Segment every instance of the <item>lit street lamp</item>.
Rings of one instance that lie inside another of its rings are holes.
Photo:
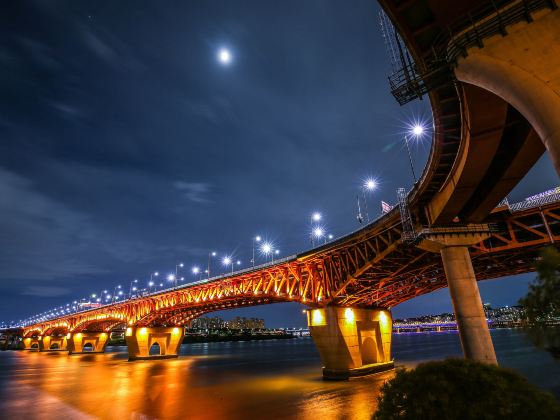
[[[119,295],[122,295],[122,291],[120,289],[122,288],[121,285],[119,285],[114,288],[113,297],[112,303],[113,302],[118,299],[117,290],[119,290]]]
[[[216,256],[216,252],[213,251],[209,253],[208,260],[208,266],[207,271],[208,279],[210,278],[211,268],[211,257],[215,257]]]
[[[177,285],[177,276],[173,274],[169,274],[167,277],[167,280],[171,282],[175,282],[175,287],[174,285],[175,289]]]
[[[280,251],[274,248],[273,244],[269,242],[264,242],[261,247],[260,250],[261,254],[265,256],[266,257],[271,254],[271,262],[275,261],[274,260],[274,254],[278,255]]]
[[[229,267],[231,264],[231,272],[233,275],[233,262],[231,257],[227,256],[225,256],[222,261],[223,265],[227,267]]]
[[[424,127],[420,124],[416,122],[409,131],[409,133],[404,135],[405,144],[408,154],[409,160],[414,181],[414,184],[416,184],[417,180],[415,172],[411,153],[410,149],[408,135],[414,136],[417,139],[423,135],[424,131]]]
[[[261,236],[257,235],[257,236],[253,238],[252,245],[252,258],[251,263],[252,261],[252,266],[255,267],[255,243],[257,243],[261,241]]]
[[[195,275],[195,277],[201,273],[200,268],[198,266],[194,266],[191,271],[192,271],[193,275]],[[199,275],[199,279],[200,281],[200,277]]]
[[[131,281],[129,289],[129,298],[133,297],[132,296],[133,286],[133,284],[137,284],[138,282],[138,280],[137,279],[133,279],[135,280]],[[136,290],[136,287],[134,287],[134,290]]]
[[[315,245],[314,241],[314,237],[313,232],[316,228],[314,228],[314,225],[318,223],[322,220],[322,214],[318,212],[314,212],[311,216],[311,226],[312,232],[310,236],[311,242],[313,247]]]
[[[184,266],[184,264],[182,263],[180,263],[176,265],[175,274],[175,289],[177,286],[178,270],[179,268],[183,268]]]
[[[372,178],[368,178],[364,183],[362,187],[362,191],[364,203],[364,209],[366,214],[366,218],[368,222],[370,221],[369,216],[367,205],[366,191],[372,192],[373,191],[377,188],[377,182],[376,180]]]

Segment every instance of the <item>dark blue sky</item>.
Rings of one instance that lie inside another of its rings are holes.
[[[0,25],[0,320],[17,319],[120,284],[126,287],[136,277],[145,285],[151,271],[171,272],[177,263],[204,266],[209,250],[234,256],[249,265],[252,237],[258,233],[274,241],[284,257],[308,247],[309,215],[317,209],[323,212],[328,231],[337,236],[357,228],[355,198],[364,177],[377,176],[381,188],[368,198],[371,215],[379,213],[379,201],[396,202],[396,188],[412,184],[402,140],[403,131],[410,119],[422,117],[429,123],[430,113],[426,99],[401,108],[390,95],[386,78],[389,66],[377,20],[378,6],[374,0],[334,1],[321,0],[187,1],[35,1],[4,3]],[[481,283],[482,299],[497,305],[513,304],[526,290],[530,275]],[[263,316],[271,326],[304,325],[300,306],[285,304],[253,308],[222,314],[226,318],[237,315]],[[557,185],[558,180],[546,156],[510,196],[513,201]],[[451,310],[446,289],[396,307],[395,317]],[[412,148],[418,173],[424,166],[430,145],[428,139]],[[229,66],[220,65],[215,58],[220,47],[230,48],[234,59]],[[215,262],[214,272],[223,269]]]

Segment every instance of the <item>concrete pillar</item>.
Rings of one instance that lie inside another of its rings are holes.
[[[38,336],[40,337],[27,337],[23,339],[23,343],[24,347],[25,350],[38,351],[40,350],[40,338],[42,337]]]
[[[128,348],[129,356],[129,361],[162,358],[171,358],[178,357],[179,349],[184,337],[184,328],[182,327],[128,327],[125,333],[125,337]],[[149,354],[152,348],[154,349],[159,348],[159,354]]]
[[[467,246],[449,246],[442,249],[441,254],[453,306],[460,335],[463,352],[466,358],[493,364],[498,364],[491,339],[475,275]]]
[[[394,364],[391,358],[391,345],[392,319],[389,311],[382,309],[365,309],[334,307],[308,310],[308,323],[311,334],[323,362],[323,378],[328,379],[347,379],[352,376],[359,376],[373,373],[393,368]]]
[[[449,228],[434,228],[424,233],[418,247],[427,251],[440,253],[444,267],[461,341],[463,352],[466,358],[497,365],[496,357],[485,316],[481,299],[469,252],[468,247],[479,243],[490,236],[490,231],[488,225],[468,225]]]
[[[109,334],[104,332],[79,332],[77,333],[70,333],[67,335],[68,343],[68,351],[70,355],[75,354],[81,354],[104,353],[107,344],[109,340]]]
[[[458,80],[478,86],[494,93],[516,108],[529,122],[537,133],[547,149],[558,173],[560,176],[560,8],[555,10],[545,9],[533,14],[533,23],[522,22],[508,26],[506,36],[495,36],[484,40],[484,48],[473,47],[469,49],[465,58],[459,58],[455,73]]]
[[[43,352],[58,351],[67,351],[67,340],[66,336],[52,336],[44,335],[39,341],[39,351]]]

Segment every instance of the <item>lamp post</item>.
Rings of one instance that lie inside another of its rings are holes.
[[[171,273],[167,276],[167,280],[171,282],[174,282],[174,288],[176,288],[177,282],[177,277],[176,275]]]
[[[372,178],[368,178],[364,183],[362,187],[363,198],[364,202],[364,208],[366,215],[366,219],[369,223],[370,220],[367,205],[366,191],[373,191],[377,188],[377,184],[376,180]]]
[[[311,221],[312,233],[310,236],[311,242],[313,247],[315,245],[314,240],[313,229],[314,231],[314,225],[322,220],[322,214],[318,212],[314,212],[311,216]]]
[[[200,268],[198,266],[194,266],[191,271],[192,271],[193,275],[195,275],[195,277],[200,274]],[[200,281],[200,277],[199,275],[199,279]]]
[[[139,280],[135,279],[134,280],[130,282],[129,293],[129,298],[133,297],[132,296],[133,286],[133,284],[137,284]]]
[[[225,256],[222,261],[223,265],[227,267],[231,265],[231,272],[233,275],[233,262],[231,257],[227,256]]]
[[[118,300],[117,291],[118,289],[119,291],[119,295],[123,294],[122,293],[122,291],[120,289],[122,288],[121,285],[117,285],[114,289],[112,302],[115,302],[113,301]]]
[[[405,133],[404,138],[406,147],[408,154],[410,164],[414,182],[415,185],[417,181],[412,158],[408,140],[408,137]]]
[[[175,288],[177,288],[178,269],[184,267],[184,264],[182,263],[180,263],[176,265],[175,272]]]
[[[208,264],[207,273],[208,279],[210,278],[211,268],[211,257],[215,257],[216,256],[216,252],[213,251],[209,253],[208,260]]]
[[[409,143],[408,135],[412,135],[417,138],[421,137],[425,131],[423,126],[421,124],[415,123],[409,131],[409,133],[404,135],[405,144],[408,154],[410,164],[414,182],[415,185],[417,181],[413,162],[410,148]]]
[[[326,243],[326,239],[324,230],[325,229],[320,226],[318,226],[314,228],[312,234],[313,237],[317,238],[318,241],[318,243],[321,238],[325,238],[324,241],[324,243]]]
[[[255,266],[255,244],[261,241],[261,236],[257,235],[257,236],[253,238],[252,245],[252,260],[251,260],[253,269]]]

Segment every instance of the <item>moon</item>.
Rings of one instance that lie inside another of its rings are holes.
[[[226,48],[222,48],[218,51],[217,56],[217,58],[220,63],[224,65],[228,65],[231,63],[232,59],[232,55],[230,51]]]

